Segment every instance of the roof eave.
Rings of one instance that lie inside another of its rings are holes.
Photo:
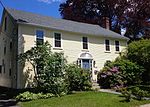
[[[120,37],[111,37],[113,36],[98,34],[100,35],[96,34],[90,34],[78,32],[69,31],[69,30],[66,32],[76,33],[90,35],[97,36],[106,37],[106,36],[110,38],[122,39],[125,40],[129,41],[129,38],[125,37],[124,38],[121,34]],[[17,21],[18,24],[27,25],[40,27],[45,28],[54,29],[52,30],[66,31],[66,30],[59,29],[48,26],[45,26],[33,23],[25,23]],[[118,33],[117,35],[119,35]]]

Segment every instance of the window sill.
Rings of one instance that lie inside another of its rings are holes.
[[[120,54],[120,51],[116,51],[115,54]]]
[[[81,51],[85,52],[89,52],[89,50],[87,49],[82,49]]]
[[[111,53],[111,51],[105,51],[105,53]]]
[[[64,50],[60,47],[53,47],[53,50]]]

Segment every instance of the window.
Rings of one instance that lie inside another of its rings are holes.
[[[119,45],[120,45],[119,41],[115,41],[115,49],[116,51],[120,51]]]
[[[0,73],[2,73],[2,65],[0,65]]]
[[[9,69],[9,76],[11,76],[11,69]]]
[[[109,40],[105,40],[105,45],[106,51],[110,51],[110,44]]]
[[[88,49],[88,38],[87,37],[83,37],[82,39],[83,43],[83,49]]]
[[[44,32],[41,30],[36,30],[36,39],[37,45],[43,44],[44,40]]]
[[[10,42],[10,51],[12,51],[12,42]]]
[[[4,22],[4,31],[8,30],[7,29],[7,17],[5,17]]]
[[[6,46],[4,46],[4,55],[6,55]]]
[[[4,44],[4,55],[6,55],[6,47],[7,41],[5,39]]]
[[[54,33],[54,46],[57,47],[61,47],[61,34],[59,33]]]
[[[3,67],[3,71],[5,74],[5,63],[3,58],[2,63]]]

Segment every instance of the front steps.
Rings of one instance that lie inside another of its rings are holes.
[[[92,89],[95,90],[99,90],[100,88],[99,84],[96,82],[92,82]]]

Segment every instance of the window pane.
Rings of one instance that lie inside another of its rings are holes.
[[[106,51],[110,51],[110,47],[109,40],[105,40]]]
[[[41,39],[37,38],[36,41],[37,41],[37,45],[42,45],[44,43],[43,39]]]
[[[83,37],[83,42],[88,42],[87,37]]]
[[[88,49],[88,38],[87,37],[83,37],[82,39],[83,45],[83,49]]]
[[[4,55],[6,55],[6,45],[4,48]]]
[[[105,44],[108,45],[109,45],[109,40],[105,40]]]
[[[61,34],[57,33],[55,33],[55,39],[57,40],[61,40]]]
[[[116,51],[120,51],[119,46],[119,41],[115,41],[115,43]]]
[[[119,41],[115,41],[115,45],[119,45]]]
[[[36,30],[36,38],[38,38],[43,39],[44,35],[44,32],[41,30]]]
[[[4,24],[4,31],[8,30],[7,29],[7,17],[5,17]]]
[[[83,59],[82,62],[82,68],[89,70],[90,69],[90,65],[89,60]]]
[[[83,43],[83,49],[88,49],[88,44],[87,43]]]
[[[110,51],[110,47],[108,46],[106,46],[106,51]]]
[[[0,73],[2,73],[2,65],[0,65]]]
[[[55,47],[61,47],[61,34],[59,33],[54,33],[55,45]]]
[[[55,47],[61,47],[61,41],[59,41],[55,40]]]
[[[9,69],[9,76],[11,76],[11,69]]]
[[[10,50],[12,50],[12,42],[10,42]]]
[[[119,51],[119,47],[116,47],[116,51]]]

